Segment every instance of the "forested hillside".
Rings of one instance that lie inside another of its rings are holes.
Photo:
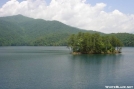
[[[35,19],[27,17],[20,15],[15,15],[17,16],[0,17],[0,46],[26,46],[24,45],[31,46],[58,46],[67,45],[67,41],[69,36],[72,34],[76,34],[79,32],[85,32],[96,33],[96,31],[80,29],[66,25],[60,22],[56,21],[47,21],[40,19]],[[116,34],[111,34],[114,35],[118,38],[123,42],[125,46],[134,46],[134,36],[133,34],[123,33],[120,33]],[[102,33],[98,32],[102,35],[106,35],[103,33]]]
[[[53,45],[66,45],[67,39],[69,35],[73,33],[77,33],[81,31],[82,31],[86,32],[86,30],[76,28],[69,26],[57,21],[47,21],[40,19],[35,19],[27,17],[25,17],[21,15],[15,15],[17,16],[0,17],[0,46],[5,46],[26,45],[48,45],[46,46]],[[92,33],[94,33],[94,31],[89,31]]]
[[[21,31],[21,28],[15,24],[13,23],[8,22],[0,19],[0,46],[11,45],[21,45],[21,43],[23,40],[23,35],[22,37],[23,31],[22,29]]]
[[[124,33],[115,33],[117,34],[114,33],[110,34],[115,36],[123,42],[124,46],[129,46],[127,47],[131,46],[129,47],[134,46],[134,34]]]

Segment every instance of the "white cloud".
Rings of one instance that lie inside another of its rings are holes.
[[[41,18],[47,20],[57,20],[69,25],[80,28],[90,30],[94,30],[103,32],[107,33],[116,32],[134,32],[134,14],[125,14],[119,11],[120,10],[115,10],[111,12],[105,12],[104,9],[109,7],[106,7],[106,4],[102,3],[98,3],[94,6],[92,6],[88,3],[86,3],[86,0],[52,0],[48,6],[44,0],[27,0],[20,2],[19,2],[16,0],[10,0],[1,7],[3,8],[0,8],[0,16],[8,16],[12,15],[21,14],[30,17],[37,18]]]

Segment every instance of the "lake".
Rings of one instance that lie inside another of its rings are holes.
[[[105,86],[134,86],[134,48],[132,47],[124,47],[121,54],[92,54],[74,55],[70,54],[70,50],[65,47],[47,47],[41,46],[37,47],[31,46],[21,46],[23,47],[16,46],[18,47],[0,47],[0,89],[105,89]]]

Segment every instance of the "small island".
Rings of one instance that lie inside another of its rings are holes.
[[[110,54],[117,53],[121,53],[122,46],[123,46],[122,42],[116,37],[112,35],[101,35],[98,33],[90,34],[89,32],[85,33],[80,32],[77,34],[73,34],[69,37],[68,42],[68,47],[71,48],[72,52],[70,53],[75,54]]]

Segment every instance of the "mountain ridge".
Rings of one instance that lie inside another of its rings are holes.
[[[65,24],[58,21],[48,21],[41,19],[35,19],[28,17],[26,17],[22,15],[13,15],[15,16],[0,17],[0,46],[21,46],[25,45],[30,46],[28,45],[35,46],[39,46],[37,45],[44,46],[50,46],[63,45],[67,45],[67,40],[69,36],[69,35],[78,33],[79,32],[85,32],[96,33],[96,32],[101,34],[104,35],[105,33],[98,32],[96,31],[80,29],[75,27],[69,26]],[[111,34],[116,36],[120,39],[122,38],[117,36],[119,35],[115,34]],[[133,43],[132,41],[131,43]]]
[[[0,44],[1,46],[5,46],[24,45],[34,45],[34,43],[41,39],[48,39],[48,37],[52,39],[51,35],[52,36],[57,34],[60,35],[56,37],[59,37],[56,41],[52,43],[48,42],[44,43],[48,45],[50,44],[53,45],[61,45],[57,43],[65,44],[61,42],[56,43],[60,37],[60,36],[64,37],[62,35],[63,33],[66,38],[70,33],[70,32],[75,34],[76,33],[80,31],[84,31],[84,30],[69,26],[58,21],[48,21],[41,19],[35,19],[23,16],[24,15],[16,15],[14,16],[0,17],[0,32],[1,30],[0,39]],[[91,33],[93,32],[95,31],[91,31]],[[64,39],[65,41],[65,38]]]

